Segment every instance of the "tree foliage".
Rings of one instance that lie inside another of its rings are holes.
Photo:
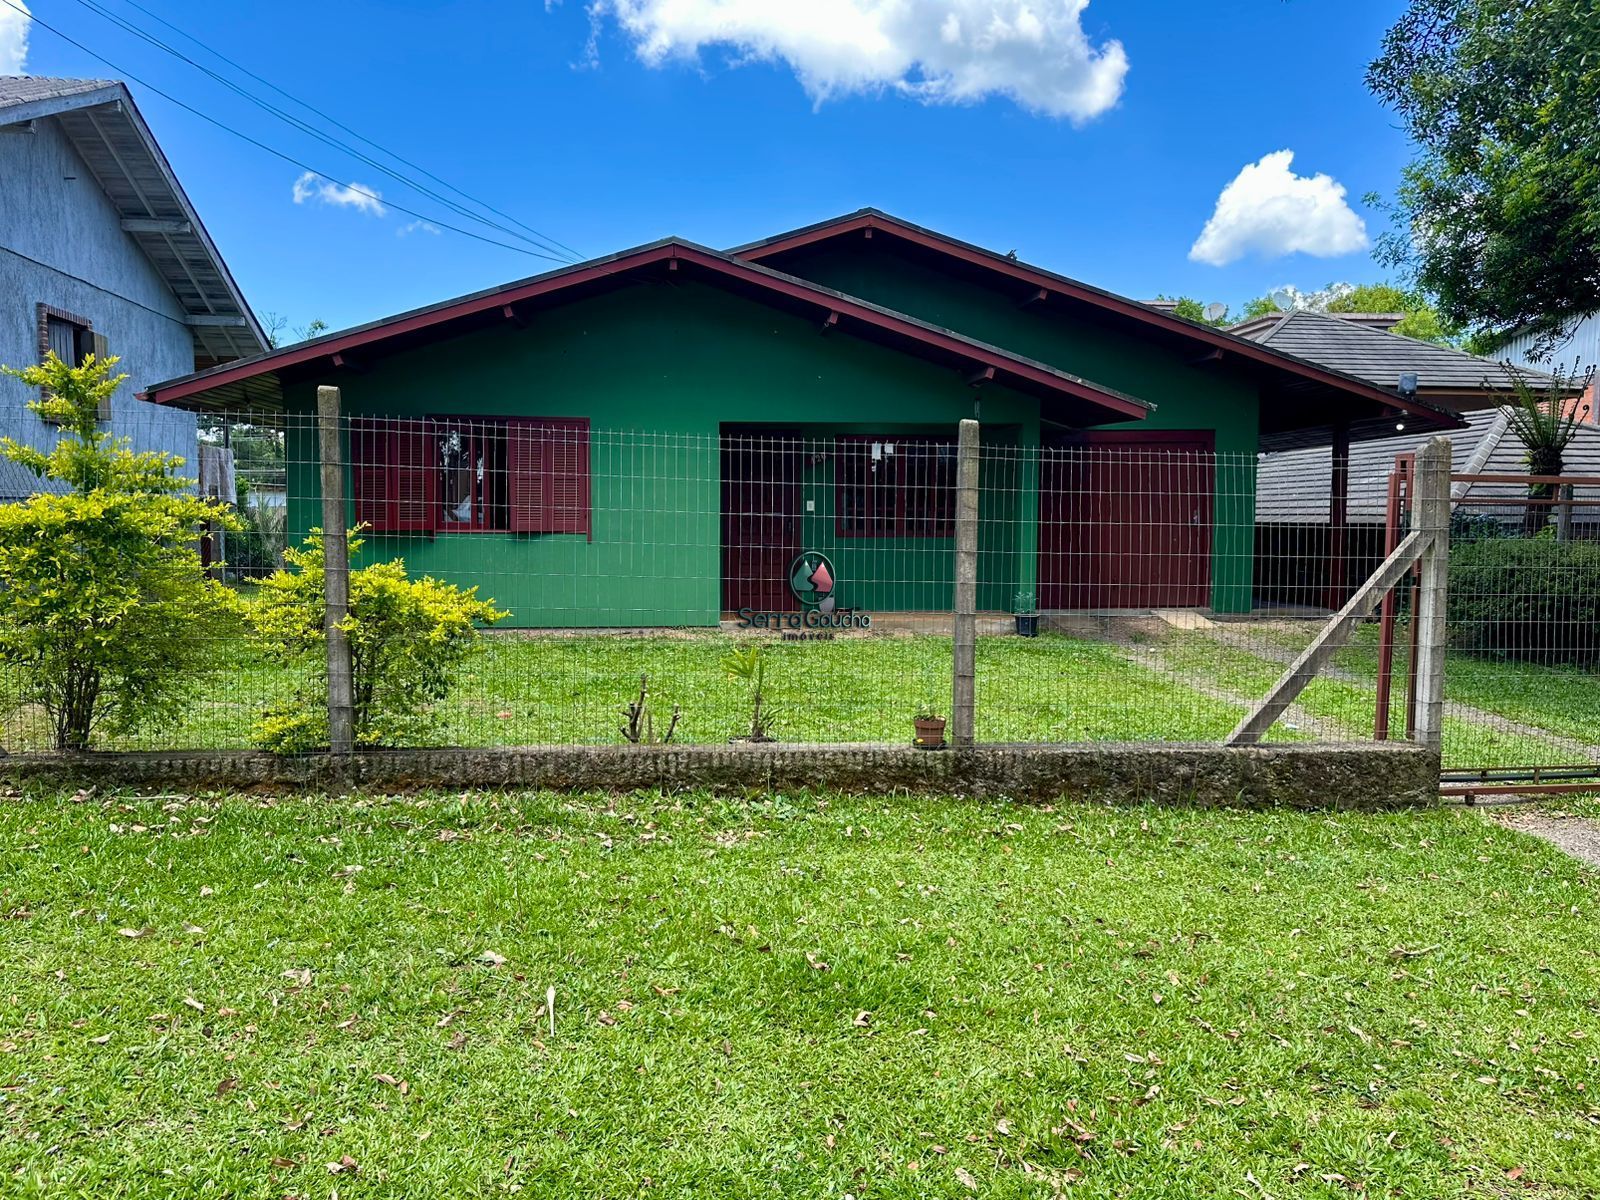
[[[0,369],[44,393],[27,407],[61,427],[61,438],[49,452],[0,438],[0,454],[32,472],[44,485],[30,500],[0,507],[0,663],[17,683],[2,699],[43,708],[51,723],[56,749],[85,750],[97,736],[122,734],[171,714],[219,664],[218,647],[235,626],[233,595],[206,575],[193,544],[198,527],[209,522],[231,529],[236,523],[227,508],[188,493],[192,481],[178,475],[184,460],[173,455],[132,451],[126,441],[98,428],[97,412],[126,377],[109,373],[118,359],[87,356],[81,366],[70,366],[52,353],[38,367]]]
[[[1508,425],[1526,449],[1525,461],[1531,476],[1559,476],[1565,472],[1565,450],[1576,437],[1581,427],[1577,407],[1534,391],[1519,374],[1506,367],[1504,371],[1509,385],[1506,408]],[[1575,377],[1558,368],[1554,373],[1553,394],[1558,397],[1584,392],[1592,379],[1593,371]],[[1528,504],[1524,516],[1524,534],[1532,537],[1545,527],[1553,513],[1550,504]],[[1552,500],[1556,493],[1556,484],[1529,484],[1529,500]]]
[[[1600,59],[1600,7],[1591,0],[1412,0],[1409,8],[1389,32],[1367,75],[1368,88],[1397,112],[1418,153],[1405,170],[1394,208],[1401,226],[1380,244],[1380,258],[1411,270],[1420,288],[1436,296],[1445,323],[1504,332],[1530,326],[1549,347],[1569,321],[1600,309]]]
[[[343,626],[351,648],[355,741],[362,745],[391,745],[413,739],[428,726],[431,706],[451,692],[460,669],[476,647],[479,624],[492,624],[508,615],[477,597],[477,588],[461,589],[429,577],[411,580],[401,559],[375,563],[349,572],[349,611]],[[308,678],[290,699],[269,709],[253,733],[259,746],[281,752],[299,752],[328,745],[326,648],[325,555],[322,530],[313,530],[304,545],[286,550],[287,566],[262,581],[260,594],[246,612],[253,635],[265,652],[307,667]],[[348,547],[354,556],[363,544],[354,530]]]

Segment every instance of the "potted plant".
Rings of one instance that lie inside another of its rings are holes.
[[[936,708],[932,704],[922,706],[913,717],[915,733],[913,744],[918,748],[930,750],[943,749],[946,745],[945,734],[946,718],[938,713]]]
[[[1038,630],[1038,615],[1034,592],[1023,589],[1015,594],[1013,607],[1016,635],[1026,637],[1036,637]]]

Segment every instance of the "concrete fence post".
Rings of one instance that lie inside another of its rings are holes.
[[[975,646],[979,519],[979,422],[966,418],[960,422],[957,455],[955,514],[953,662],[953,683],[951,713],[951,743],[957,747],[971,747],[975,741]]]
[[[350,647],[344,626],[349,606],[349,562],[346,526],[343,441],[341,427],[341,393],[337,387],[319,386],[317,390],[318,436],[325,576],[325,632],[327,663],[329,745],[332,755],[348,756],[353,750],[353,683]]]
[[[1420,557],[1416,641],[1416,710],[1415,741],[1433,750],[1441,748],[1444,692],[1451,492],[1452,448],[1449,439],[1436,436],[1416,456],[1416,530],[1432,536]]]

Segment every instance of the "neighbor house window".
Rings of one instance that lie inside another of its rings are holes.
[[[935,438],[854,436],[839,438],[836,443],[835,488],[837,534],[844,537],[951,537],[954,531],[955,442]]]
[[[589,429],[587,420],[531,418],[437,418],[409,419],[353,418],[351,438],[352,472],[357,519],[379,532],[447,532],[590,533]]]
[[[102,359],[110,353],[104,336],[93,331],[91,322],[87,318],[41,303],[36,306],[39,344],[39,358],[42,363],[52,350],[62,361],[72,366],[79,366],[90,353]],[[101,420],[110,420],[110,401],[109,397],[101,403],[98,415]]]

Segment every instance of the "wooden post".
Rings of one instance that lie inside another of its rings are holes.
[[[346,756],[353,752],[353,684],[350,648],[344,627],[349,605],[349,565],[346,526],[343,441],[341,435],[341,396],[338,387],[318,386],[317,403],[323,538],[325,561],[325,635],[327,660],[329,747],[333,755]]]
[[[1452,451],[1449,439],[1436,436],[1417,454],[1415,482],[1416,490],[1415,529],[1430,536],[1427,546],[1420,557],[1416,612],[1415,691],[1416,718],[1415,741],[1436,750],[1442,743],[1449,540]]]
[[[951,722],[951,742],[957,748],[973,746],[975,739],[975,629],[979,520],[979,422],[966,418],[960,422],[957,455],[954,574],[953,679]]]

